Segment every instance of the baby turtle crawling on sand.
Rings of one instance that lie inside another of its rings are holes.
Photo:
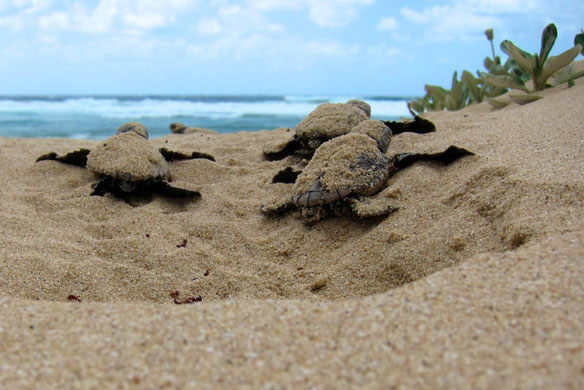
[[[343,103],[322,103],[296,126],[295,133],[292,139],[269,150],[264,151],[264,155],[267,160],[279,160],[293,154],[308,158],[310,158],[321,144],[336,137],[347,134],[362,123],[370,119],[371,113],[371,108],[369,104],[363,101],[354,99]],[[405,132],[426,133],[435,131],[435,126],[429,121],[416,116],[414,121],[403,122],[385,121],[377,121],[383,124],[391,130],[390,135]]]
[[[351,133],[340,136],[322,144],[316,151],[312,159],[296,179],[291,197],[271,205],[261,207],[262,212],[269,216],[279,216],[291,210],[300,209],[302,216],[306,217],[308,222],[315,222],[326,216],[340,214],[348,209],[361,218],[387,215],[395,209],[386,197],[375,196],[385,186],[387,179],[397,171],[421,160],[436,160],[447,164],[463,156],[474,154],[466,150],[452,145],[442,153],[428,154],[412,154],[404,153],[389,157],[382,153],[375,139],[365,134]]]
[[[196,197],[201,196],[199,192],[190,188],[186,183],[176,183],[170,184],[171,180],[169,175],[167,161],[178,159],[204,158],[214,160],[211,156],[196,152],[191,155],[170,151],[164,148],[156,149],[149,143],[147,129],[142,125],[136,122],[131,122],[123,125],[117,130],[116,134],[97,145],[93,150],[81,149],[58,157],[56,153],[50,153],[40,156],[36,161],[53,160],[84,167],[96,174],[100,178],[92,187],[94,191],[90,194],[102,196],[108,192],[120,197],[124,197],[128,195],[150,193],[156,192],[169,197]]]
[[[175,122],[170,124],[170,129],[173,134],[193,134],[197,133],[204,134],[215,134],[218,133],[214,130],[199,127],[187,126],[179,122]]]

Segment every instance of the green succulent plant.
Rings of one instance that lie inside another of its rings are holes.
[[[490,42],[492,51],[493,61],[500,64],[500,58],[496,56],[494,46],[493,40],[494,38],[494,31],[491,27],[484,32],[486,36],[488,41]]]
[[[543,30],[540,53],[530,54],[514,45],[511,41],[507,40],[503,41],[500,48],[515,61],[517,65],[530,74],[533,83],[533,87],[535,91],[543,90],[547,85],[547,80],[554,74],[571,63],[581,50],[582,46],[578,43],[572,48],[559,55],[550,57],[549,55],[557,37],[557,27],[552,23]],[[518,88],[517,83],[524,84],[523,80],[515,78],[515,82],[509,80],[508,88]],[[487,80],[493,84],[493,78]],[[524,86],[520,89],[527,89]]]
[[[574,46],[580,45],[581,49],[580,54],[584,56],[584,29],[582,29],[580,34],[575,35],[574,40]]]
[[[494,36],[494,29],[487,29],[484,33],[491,46],[492,58],[488,57],[484,59],[483,64],[487,72],[477,70],[477,78],[469,71],[464,70],[459,81],[458,73],[454,72],[450,90],[434,85],[425,85],[425,97],[413,99],[409,104],[410,110],[419,113],[429,110],[458,110],[473,102],[479,103],[485,100],[496,108],[501,108],[507,105],[511,100],[519,104],[525,104],[542,97],[533,94],[526,84],[529,80],[533,80],[533,90],[538,91],[550,86],[547,81],[553,76],[553,85],[558,85],[567,81],[569,86],[573,85],[573,79],[584,76],[584,71],[574,72],[571,65],[575,57],[582,52],[584,45],[584,30],[574,37],[574,47],[559,55],[550,57],[549,55],[557,37],[557,30],[554,24],[550,24],[544,29],[542,36],[541,51],[537,54],[530,54],[519,48],[510,41],[506,40],[501,43],[500,48],[508,57],[504,64],[496,54],[493,42]],[[527,93],[515,93],[507,99],[495,99],[510,89],[522,90]]]

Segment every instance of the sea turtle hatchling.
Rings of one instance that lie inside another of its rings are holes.
[[[105,140],[92,149],[82,149],[60,156],[55,153],[50,153],[40,156],[36,161],[53,160],[86,168],[98,176],[98,181],[92,185],[93,191],[90,195],[97,195],[101,196],[109,192],[119,197],[156,192],[169,197],[197,197],[201,194],[184,183],[171,182],[167,161],[172,161],[177,159],[206,158],[214,161],[213,157],[202,153],[194,152],[189,155],[169,150],[165,148],[157,149],[151,145],[147,138],[148,134],[146,128],[141,124],[135,122],[122,125],[115,135]]]
[[[163,155],[146,140],[134,132],[127,132],[112,136],[95,147],[87,156],[87,169],[96,174],[99,178],[93,186],[93,191],[91,195],[103,195],[109,192],[117,196],[122,196],[127,194],[157,192],[166,196],[177,197],[200,196],[199,192],[181,184],[169,182],[168,164]]]
[[[201,127],[187,126],[182,123],[178,122],[174,122],[169,125],[172,134],[217,134],[217,131]]]
[[[322,144],[316,151],[313,157],[306,167],[297,177],[292,190],[292,195],[277,203],[261,207],[261,211],[268,216],[279,216],[291,210],[300,209],[302,216],[306,217],[308,222],[314,222],[329,215],[337,215],[348,209],[361,218],[387,215],[396,209],[389,201],[387,197],[374,196],[384,188],[388,178],[398,170],[406,167],[417,161],[424,160],[436,160],[447,164],[463,156],[474,154],[466,150],[453,145],[441,153],[427,154],[416,154],[404,153],[389,157],[380,151],[378,144],[373,138],[364,134],[350,133],[333,139]]]
[[[369,104],[360,100],[355,99],[342,103],[323,103],[318,106],[296,126],[294,135],[287,141],[264,151],[264,157],[268,160],[279,160],[294,154],[303,157],[310,158],[321,144],[336,137],[350,133],[360,126],[365,122],[371,122],[371,108]],[[388,133],[387,137],[404,132],[425,133],[436,131],[433,123],[416,115],[413,121],[398,122],[392,121],[375,121],[387,128]],[[385,145],[380,145],[384,153],[387,148],[388,141]]]

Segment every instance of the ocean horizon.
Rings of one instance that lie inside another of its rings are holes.
[[[0,137],[50,137],[84,139],[106,139],[122,124],[129,121],[139,121],[147,127],[152,138],[160,137],[170,133],[169,125],[174,122],[181,122],[188,126],[194,126],[212,129],[220,133],[247,131],[269,130],[281,127],[294,127],[309,113],[321,103],[330,102],[343,102],[355,98],[367,101],[372,107],[372,118],[384,120],[393,120],[410,116],[406,103],[413,97],[403,96],[297,95],[178,95],[0,95]]]

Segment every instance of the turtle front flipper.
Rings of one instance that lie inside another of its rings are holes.
[[[366,218],[386,216],[399,209],[399,207],[393,205],[388,198],[377,195],[379,196],[367,197],[362,197],[351,199],[349,201],[352,210],[359,218]]]
[[[403,169],[418,161],[438,161],[447,165],[462,157],[469,155],[475,155],[474,153],[462,148],[452,145],[442,152],[434,153],[403,153],[395,155],[393,161],[394,166],[398,169]]]
[[[157,181],[154,185],[154,189],[159,193],[167,197],[178,198],[200,198],[201,196],[200,192],[196,190],[190,188],[186,183],[176,182],[170,183],[166,181],[162,180],[163,181]]]
[[[261,205],[260,209],[263,214],[270,217],[278,217],[283,215],[289,211],[293,210],[297,207],[295,203],[287,200],[279,202],[268,205]]]
[[[214,157],[208,154],[200,152],[195,151],[190,154],[169,150],[165,147],[158,149],[163,156],[166,161],[171,162],[176,160],[197,159],[206,159],[212,161],[216,161]]]
[[[271,161],[281,160],[297,152],[302,146],[300,142],[298,141],[296,137],[294,137],[284,144],[277,145],[271,149],[266,150],[265,149],[263,153],[266,160]]]
[[[36,162],[49,160],[56,161],[85,168],[87,163],[87,157],[91,150],[84,148],[75,151],[71,152],[61,156],[58,156],[57,153],[53,152],[42,155],[37,158]]]
[[[397,121],[383,121],[384,124],[388,126],[391,130],[392,134],[394,135],[406,132],[412,132],[418,134],[424,134],[432,132],[435,132],[435,125],[430,121],[419,116],[415,116],[414,120],[407,121],[403,122]]]

